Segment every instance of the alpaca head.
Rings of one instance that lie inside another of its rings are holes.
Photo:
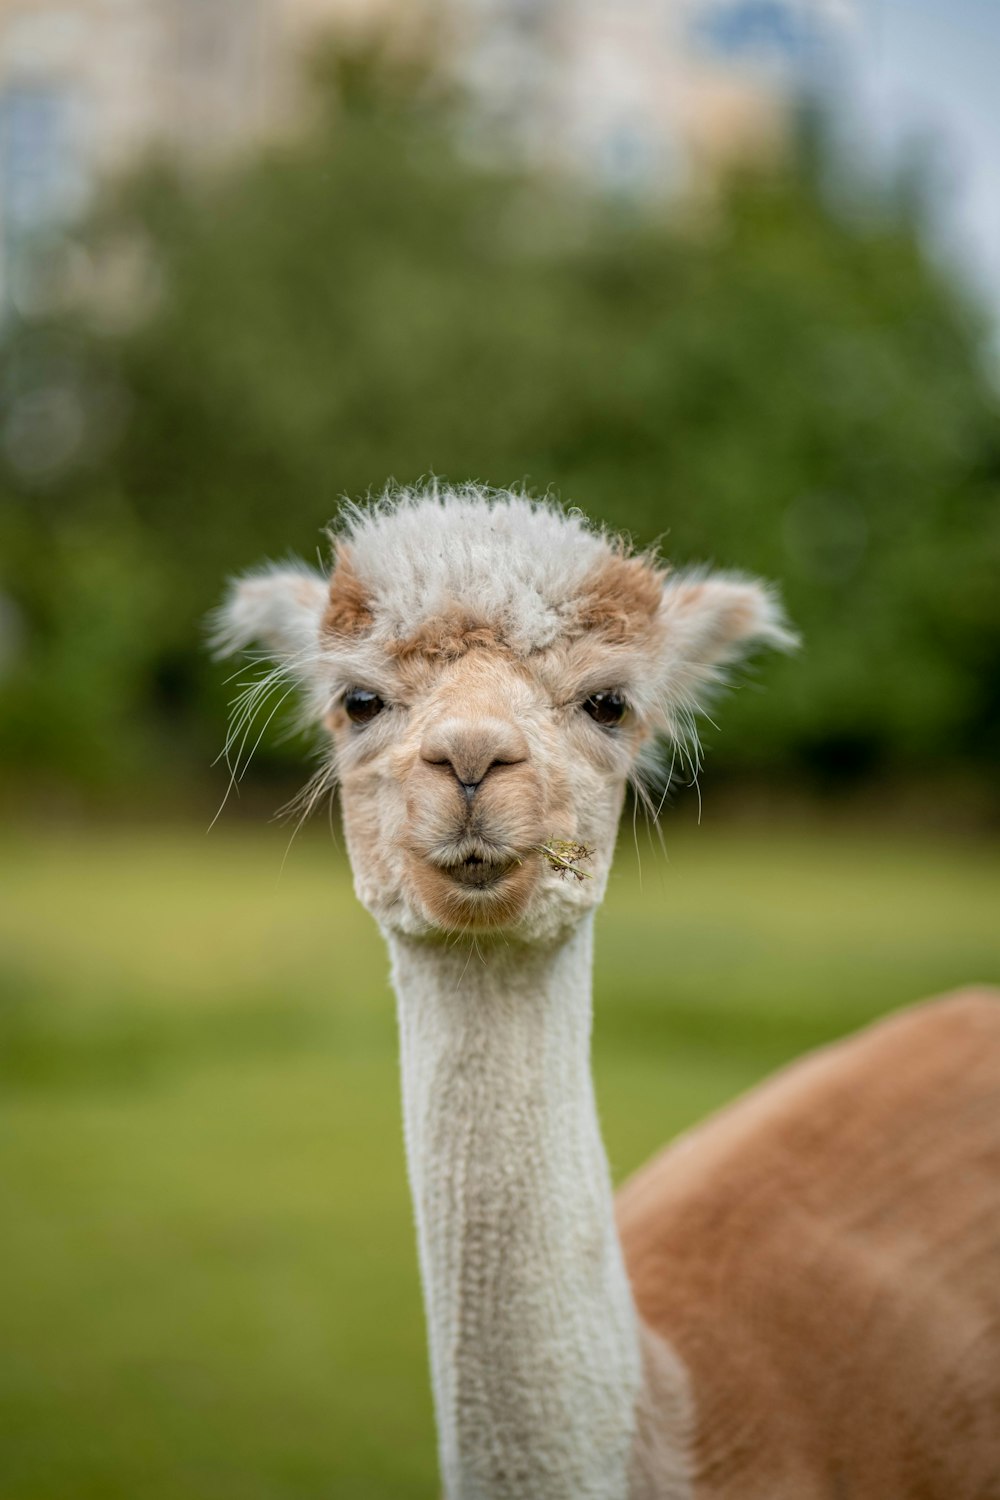
[[[775,599],[761,583],[729,575],[679,575],[549,503],[468,488],[398,494],[369,509],[350,509],[335,542],[335,564],[329,579],[304,568],[277,567],[237,580],[219,615],[218,643],[225,652],[257,642],[304,688],[313,718],[327,727],[331,746],[329,781],[339,781],[346,835],[359,897],[386,929],[418,935],[497,932],[535,939],[559,934],[602,898],[626,783],[652,769],[657,741],[686,739],[701,700],[725,667],[757,643],[792,644]]]

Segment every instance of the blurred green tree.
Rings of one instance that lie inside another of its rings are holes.
[[[553,491],[645,542],[659,535],[672,561],[736,565],[780,580],[806,654],[768,669],[766,695],[745,678],[712,753],[722,767],[843,776],[937,772],[987,775],[1000,727],[1000,419],[984,356],[989,329],[958,282],[925,254],[914,196],[855,177],[811,128],[778,168],[734,174],[700,205],[628,201],[479,161],[463,145],[463,113],[418,70],[342,56],[318,71],[317,109],[305,134],[222,171],[193,176],[151,164],[94,219],[87,242],[92,267],[138,266],[124,323],[102,293],[75,312],[9,327],[2,354],[7,407],[0,479],[0,586],[11,645],[1,670],[0,762],[19,772],[129,788],[199,775],[219,746],[225,690],[201,651],[201,621],[228,573],[290,550],[313,556],[340,497],[433,473]],[[266,734],[258,770],[283,770],[287,753]]]

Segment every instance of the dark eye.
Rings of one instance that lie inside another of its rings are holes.
[[[621,723],[628,711],[628,705],[622,694],[614,690],[605,690],[593,694],[583,702],[582,707],[595,722],[604,727],[613,727]]]
[[[367,724],[377,716],[385,707],[384,701],[374,692],[361,688],[350,688],[344,696],[344,708],[350,720],[357,725]]]

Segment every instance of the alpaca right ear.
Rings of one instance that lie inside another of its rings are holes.
[[[664,586],[660,616],[666,628],[664,685],[668,696],[699,712],[715,687],[726,679],[726,668],[741,661],[761,645],[787,651],[799,645],[773,588],[760,580],[733,573],[707,573],[695,570],[669,577]]]
[[[268,567],[232,580],[225,600],[211,618],[210,637],[213,653],[220,658],[232,654],[256,642],[279,664],[303,676],[319,646],[319,632],[328,597],[328,579],[302,564]]]

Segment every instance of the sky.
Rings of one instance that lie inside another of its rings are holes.
[[[1000,329],[1000,0],[858,0],[850,50],[850,88],[857,102],[856,126],[884,159],[892,161],[917,140],[930,157],[937,187],[935,230],[938,250],[956,261],[974,278],[989,301]]]

